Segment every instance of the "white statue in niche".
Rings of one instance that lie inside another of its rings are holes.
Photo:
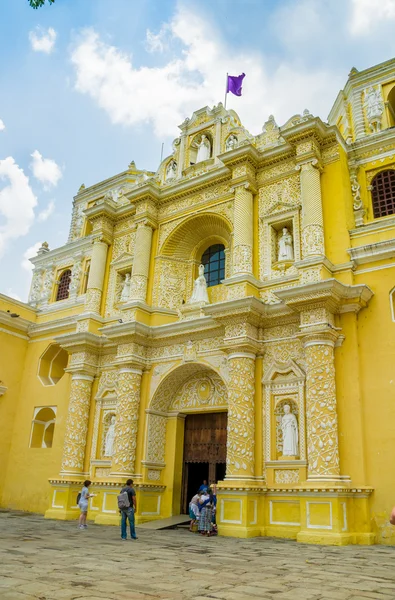
[[[381,94],[379,89],[374,89],[371,85],[365,92],[365,101],[364,103],[366,111],[366,115],[372,132],[380,131],[381,127],[381,121],[384,110]]]
[[[296,417],[291,411],[290,407],[287,403],[284,407],[284,414],[281,420],[281,427],[283,438],[283,447],[282,456],[298,456],[298,425]]]
[[[204,133],[201,138],[201,140],[197,147],[198,147],[196,162],[197,163],[204,161],[210,158],[211,152],[211,147],[210,142],[206,135]]]
[[[177,164],[173,159],[168,165],[166,169],[166,181],[176,178],[177,174]]]
[[[282,235],[278,242],[278,261],[294,261],[293,242],[292,236],[286,227],[284,227]]]
[[[229,151],[230,151],[236,148],[238,143],[238,141],[237,137],[233,134],[231,134],[226,141],[226,150]]]
[[[129,299],[130,294],[131,276],[129,273],[127,273],[124,280],[121,294],[120,299],[121,302],[127,302]]]
[[[112,457],[113,453],[115,434],[115,425],[116,419],[114,415],[111,418],[111,420],[107,433],[106,433],[104,449],[104,456]]]
[[[192,295],[188,303],[193,303],[202,302],[209,303],[207,288],[207,283],[206,279],[204,275],[204,265],[201,264],[199,267],[199,274],[198,278],[194,281],[194,287]]]

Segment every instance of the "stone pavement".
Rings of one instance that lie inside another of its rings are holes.
[[[118,528],[90,525],[87,530],[79,531],[75,522],[49,521],[38,515],[0,511],[0,600],[149,600],[160,599],[183,600],[256,600],[260,598],[274,600],[395,600],[395,547],[375,546],[370,547],[350,546],[341,548],[304,545],[291,541],[260,538],[246,540],[220,537],[204,538],[184,530],[138,531],[139,540],[121,542]]]

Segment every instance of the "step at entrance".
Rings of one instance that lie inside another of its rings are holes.
[[[163,519],[154,520],[137,525],[137,529],[142,529],[157,530],[174,528],[180,525],[190,522],[190,517],[187,515],[176,515],[171,517]]]

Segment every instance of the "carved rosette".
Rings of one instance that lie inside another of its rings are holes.
[[[115,428],[114,451],[112,462],[112,474],[132,474],[134,470],[137,439],[138,423],[140,400],[140,390],[142,370],[127,367],[120,369],[119,373],[117,395],[118,399],[117,406],[117,418]]]
[[[255,379],[254,375],[255,367],[255,355],[248,353],[235,353],[228,356],[229,372],[228,403],[228,426],[227,449],[227,464],[226,479],[247,479],[254,476],[254,409]]]
[[[86,442],[93,377],[89,375],[75,373],[72,377],[69,404],[66,426],[61,471],[64,473],[82,473],[84,469],[84,463]]]
[[[337,413],[336,408],[335,372],[334,357],[334,341],[329,339],[311,339],[307,338],[304,343],[305,349],[307,376],[306,374],[306,407],[307,429],[308,465],[308,479],[332,478],[338,478],[340,473],[339,462]]]

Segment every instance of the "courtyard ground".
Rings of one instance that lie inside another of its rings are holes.
[[[395,600],[395,547],[375,546],[368,547],[350,546],[340,548],[305,545],[290,541],[267,538],[240,539],[216,537],[204,538],[184,530],[165,530],[159,531],[137,530],[138,541],[121,542],[119,528],[90,525],[85,531],[78,530],[75,522],[49,521],[38,515],[0,511],[0,600],[118,600],[191,599],[256,600],[260,598],[271,600]]]

